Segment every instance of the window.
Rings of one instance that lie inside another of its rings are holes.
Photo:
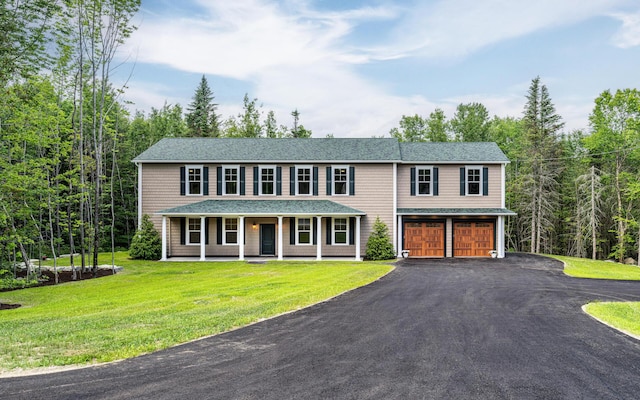
[[[482,175],[481,176],[482,171],[481,168],[467,168],[467,190],[466,195],[480,195],[481,191]]]
[[[296,172],[297,180],[297,195],[311,195],[311,181],[312,177],[311,172],[311,168],[307,167],[298,167]]]
[[[202,166],[187,166],[187,178],[188,182],[187,187],[187,195],[202,195]]]
[[[224,218],[224,229],[223,236],[224,240],[223,244],[238,244],[238,219],[232,218]]]
[[[311,240],[312,236],[311,231],[312,227],[310,218],[297,218],[297,244],[311,244]]]
[[[333,241],[334,244],[348,244],[348,218],[333,218],[333,225],[334,223],[333,230],[334,234]]]
[[[274,193],[275,173],[275,169],[272,167],[264,167],[260,169],[260,195],[273,195]]]
[[[418,195],[432,195],[432,168],[417,168],[417,178],[416,182],[417,186],[417,191],[416,191]]]
[[[239,178],[238,167],[224,167],[223,169],[224,173],[223,180],[224,195],[237,195],[239,191]]]
[[[348,171],[347,167],[333,167],[333,178],[334,186],[333,195],[348,195]]]
[[[193,245],[200,244],[201,238],[201,220],[197,218],[189,218],[188,220],[186,236],[187,239],[186,242],[187,245]]]

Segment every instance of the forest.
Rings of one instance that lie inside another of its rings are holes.
[[[133,158],[163,137],[312,137],[312,131],[301,124],[298,109],[291,112],[291,126],[278,124],[273,111],[265,112],[257,100],[244,95],[242,113],[225,118],[217,113],[214,94],[204,75],[185,109],[179,104],[164,104],[147,111],[129,112],[122,97],[127,87],[115,87],[111,77],[119,48],[136,28],[132,21],[140,6],[140,0],[30,0],[3,3],[0,18],[0,244],[0,270],[13,271],[15,264],[33,259],[54,258],[54,262],[61,254],[78,254],[73,262],[84,271],[97,267],[98,252],[128,249],[137,227],[137,176]],[[507,220],[508,250],[621,260],[638,257],[640,236],[640,92],[632,88],[605,90],[595,99],[588,130],[567,132],[547,89],[539,77],[533,77],[528,91],[522,95],[525,103],[521,117],[493,117],[482,103],[460,104],[449,119],[440,108],[425,115],[404,115],[390,132],[372,132],[372,136],[391,136],[403,141],[496,141],[511,161],[507,168],[507,208],[519,214]]]

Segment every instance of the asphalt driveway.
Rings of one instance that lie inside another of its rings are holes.
[[[529,255],[510,255],[502,260],[463,260],[401,261],[396,270],[377,282],[316,306],[232,332],[119,363],[46,375],[0,379],[0,399],[15,399],[339,399],[637,399],[640,395],[640,342],[603,325],[582,312],[581,305],[596,300],[640,300],[640,282],[618,282],[568,278],[561,273],[561,263]]]

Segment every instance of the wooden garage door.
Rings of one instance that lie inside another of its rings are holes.
[[[454,222],[454,257],[490,257],[489,251],[494,250],[494,222]]]
[[[410,222],[405,224],[405,249],[410,250],[409,257],[444,257],[445,253],[445,245],[444,222]]]

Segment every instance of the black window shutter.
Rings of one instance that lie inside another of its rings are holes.
[[[327,225],[326,234],[326,243],[327,245],[331,245],[332,243],[332,219],[333,218],[329,217],[325,220],[327,221],[326,227]]]
[[[245,194],[245,167],[240,167],[240,195],[244,196]]]
[[[291,245],[295,245],[296,241],[295,239],[296,235],[295,219],[296,218],[292,217],[288,220],[290,220],[290,243]]]
[[[204,227],[205,233],[205,244],[208,245],[209,243],[209,218],[205,218],[205,223]]]
[[[314,196],[318,196],[318,176],[319,174],[318,167],[313,167],[313,194]]]
[[[253,169],[253,195],[255,195],[255,196],[259,195],[259,167],[255,166]]]
[[[180,217],[180,243],[181,245],[185,245],[186,243],[186,218],[182,217],[181,219]]]
[[[183,165],[183,167],[180,167],[180,195],[182,195],[182,196],[186,195],[186,169]]]
[[[350,168],[349,166],[349,195],[354,197],[355,193],[355,167],[351,166]]]
[[[326,193],[329,197],[332,193],[332,167],[326,167]]]
[[[411,196],[416,196],[416,168],[414,167],[412,167],[410,171],[410,175],[411,189],[410,187],[411,192]]]
[[[276,167],[276,194],[277,196],[281,196],[282,194],[282,168],[280,167]]]
[[[311,220],[311,226],[313,238],[313,244],[316,245],[317,245],[317,225],[316,218],[312,217]]]
[[[217,217],[216,220],[216,242],[218,245],[222,245],[223,226],[222,225],[223,220],[221,217]]]
[[[209,168],[207,167],[203,167],[203,195],[209,196]]]
[[[355,232],[356,218],[354,217],[350,217],[349,220],[349,243],[350,245],[354,245],[355,243]]]
[[[296,192],[295,183],[296,179],[295,174],[295,167],[291,166],[293,167],[290,167],[290,194],[291,196],[295,196]]]
[[[487,167],[483,167],[483,196],[488,196],[488,173],[488,169]]]
[[[437,167],[434,167],[433,170],[433,194],[434,196],[438,196],[439,194],[439,171]]]
[[[222,172],[222,167],[217,167],[217,195],[222,195],[223,190],[222,189],[222,177],[223,179]]]
[[[465,186],[466,178],[465,168],[461,166],[460,171],[460,195],[463,196],[466,194]]]

